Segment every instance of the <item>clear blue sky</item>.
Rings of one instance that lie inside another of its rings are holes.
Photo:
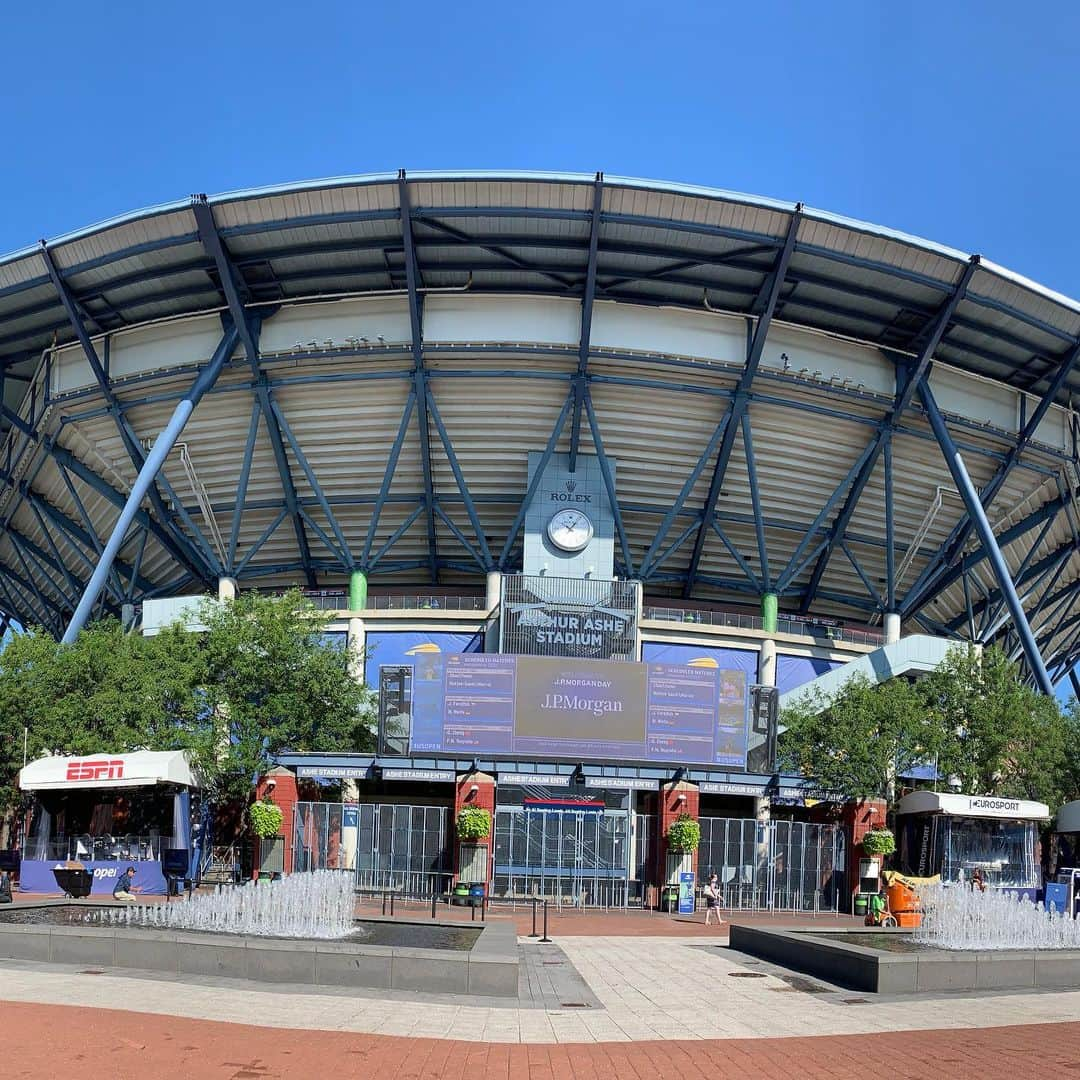
[[[5,6],[2,49],[4,93],[0,191],[0,252],[124,211],[188,195],[306,178],[400,168],[491,167],[595,171],[700,183],[806,202],[980,253],[1074,296],[1080,295],[1080,270],[1074,252],[1074,192],[1080,191],[1080,156],[1075,135],[1080,7],[1066,3],[938,2],[619,3],[447,4],[224,2],[209,5],[17,1]]]

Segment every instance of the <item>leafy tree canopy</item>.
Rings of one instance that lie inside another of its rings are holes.
[[[895,797],[897,778],[916,765],[935,766],[943,780],[951,778],[961,792],[1036,799],[1053,807],[1080,792],[1080,752],[1077,748],[1080,720],[1075,702],[1066,716],[1055,701],[1022,684],[1016,666],[997,648],[956,647],[937,670],[915,683],[897,678],[877,686],[862,678],[853,678],[830,700],[809,696],[782,714],[781,756],[784,763],[848,798]]]
[[[150,637],[125,632],[114,619],[90,624],[70,646],[62,646],[42,630],[16,635],[0,656],[0,809],[18,801],[17,773],[22,764],[25,726],[29,759],[48,753],[80,754],[141,749],[184,749],[190,752],[213,795],[246,798],[255,775],[264,771],[280,750],[362,750],[372,748],[373,694],[350,673],[348,653],[323,639],[327,619],[296,592],[277,598],[248,593],[225,605],[208,599],[200,610],[206,633],[191,633],[176,625]]]

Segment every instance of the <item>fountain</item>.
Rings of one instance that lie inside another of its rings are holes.
[[[26,901],[0,909],[0,961],[12,959],[165,972],[174,977],[189,975],[328,986],[382,988],[517,998],[520,965],[513,921],[468,925],[432,920],[355,919],[355,877],[349,872],[321,870],[287,875],[280,881],[242,886],[165,903],[113,905],[79,901]]]
[[[309,873],[288,875],[279,881],[266,883],[251,882],[224,892],[198,895],[170,904],[150,904],[94,911],[91,917],[94,921],[114,926],[139,926],[155,929],[187,930],[269,937],[316,939],[341,939],[354,930],[355,884],[351,874],[328,870],[317,870]]]
[[[992,890],[986,892],[960,887],[944,887],[939,884],[922,889],[920,893],[924,914],[921,926],[912,931],[912,941],[921,946],[949,950],[1047,950],[1080,949],[1080,922],[1067,914],[1045,909],[1042,904],[1034,904],[1025,897],[1018,899],[1009,893]]]

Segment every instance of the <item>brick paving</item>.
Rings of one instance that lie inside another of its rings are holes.
[[[884,1075],[915,1079],[1068,1076],[1080,1069],[1080,1023],[946,1031],[899,1031],[874,1035],[589,1044],[523,1045],[468,1043],[445,1040],[283,1029],[64,1006],[14,1003],[3,1005],[0,1044],[5,1078],[40,1078],[87,1074],[123,1074],[145,1080],[175,1076],[251,1080],[329,1075],[391,1077],[397,1080],[518,1080],[634,1080],[673,1075],[685,1080],[727,1080],[731,1078],[853,1080]]]

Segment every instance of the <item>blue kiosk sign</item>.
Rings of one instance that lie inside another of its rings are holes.
[[[682,871],[679,876],[679,914],[694,914],[694,888],[695,876],[692,871]]]

